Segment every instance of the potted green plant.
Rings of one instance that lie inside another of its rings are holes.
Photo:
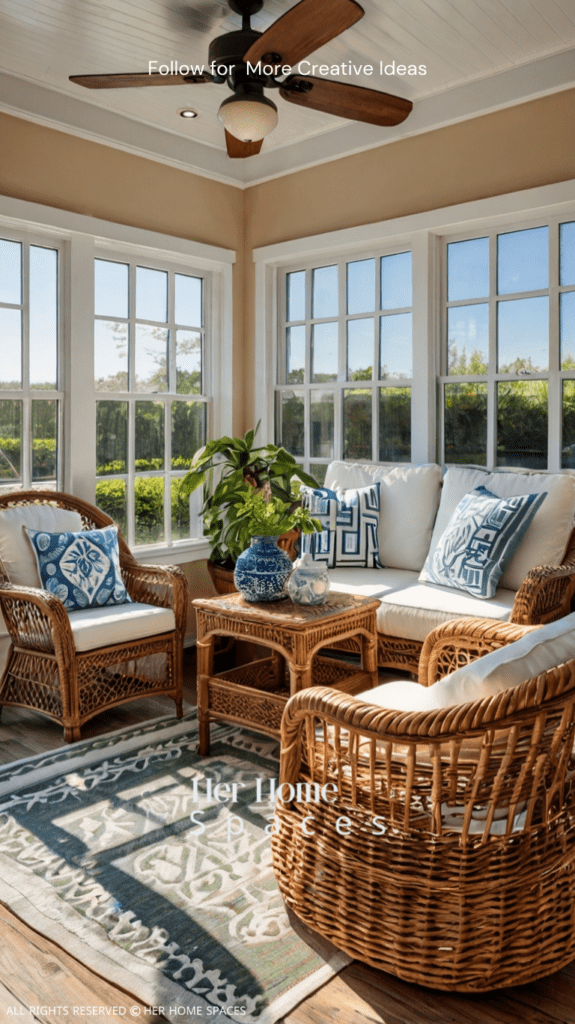
[[[245,525],[250,536],[250,547],[241,552],[237,559],[234,574],[235,585],[246,601],[278,601],[286,596],[286,584],[294,566],[287,552],[278,547],[278,537],[290,530],[297,529],[304,533],[311,533],[322,528],[320,522],[312,517],[308,509],[302,507],[297,500],[287,502],[272,496],[267,499],[262,492],[247,487],[235,506],[237,522]]]
[[[238,517],[238,505],[248,488],[292,504],[295,478],[308,486],[319,487],[317,480],[301,468],[292,455],[283,448],[270,443],[256,447],[254,442],[260,423],[256,427],[247,431],[243,438],[226,436],[210,441],[196,455],[189,472],[182,480],[180,495],[186,497],[203,486],[203,502],[201,510],[204,532],[211,544],[208,567],[217,590],[224,593],[234,590],[233,572],[238,556],[250,546],[252,536],[244,516]],[[292,530],[283,543],[287,546],[296,536]]]

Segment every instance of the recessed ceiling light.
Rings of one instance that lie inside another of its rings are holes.
[[[179,115],[184,118],[194,118],[198,116],[197,112],[190,108],[185,108],[178,110]]]

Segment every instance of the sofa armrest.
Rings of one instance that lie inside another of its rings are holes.
[[[421,685],[428,686],[464,665],[472,662],[490,652],[515,641],[538,626],[499,622],[486,618],[459,618],[443,623],[430,632],[423,645],[419,665],[418,680]]]
[[[516,595],[510,619],[512,623],[527,625],[541,624],[561,618],[570,612],[572,598],[575,591],[575,563],[562,565],[558,567],[544,566],[534,568],[527,575]]]
[[[0,588],[0,606],[11,641],[16,647],[53,653],[58,657],[68,648],[74,649],[74,641],[68,615],[63,603],[58,597],[40,588],[22,587],[5,583]]]

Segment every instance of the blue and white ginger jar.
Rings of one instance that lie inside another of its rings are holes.
[[[309,553],[305,553],[294,563],[294,567],[288,583],[288,591],[293,603],[304,605],[320,605],[326,601],[330,588],[330,582],[326,563],[314,561]]]
[[[277,546],[277,536],[256,536],[251,538],[251,546],[239,555],[234,572],[234,582],[242,597],[249,602],[273,602],[287,597],[286,584],[293,568],[293,564],[287,553]]]

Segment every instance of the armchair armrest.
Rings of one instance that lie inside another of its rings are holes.
[[[62,601],[54,595],[40,588],[17,587],[5,582],[0,588],[0,606],[12,643],[17,647],[54,653],[58,656],[67,648],[74,650],[73,636],[67,612]]]
[[[430,632],[423,645],[419,663],[418,682],[425,686],[429,686],[463,665],[468,664],[490,652],[515,641],[538,626],[499,622],[485,618],[459,618],[443,623]]]
[[[122,560],[122,574],[126,588],[132,600],[161,607],[173,609],[178,629],[185,630],[189,599],[187,579],[179,566],[165,565],[143,565],[131,559],[127,563]]]

